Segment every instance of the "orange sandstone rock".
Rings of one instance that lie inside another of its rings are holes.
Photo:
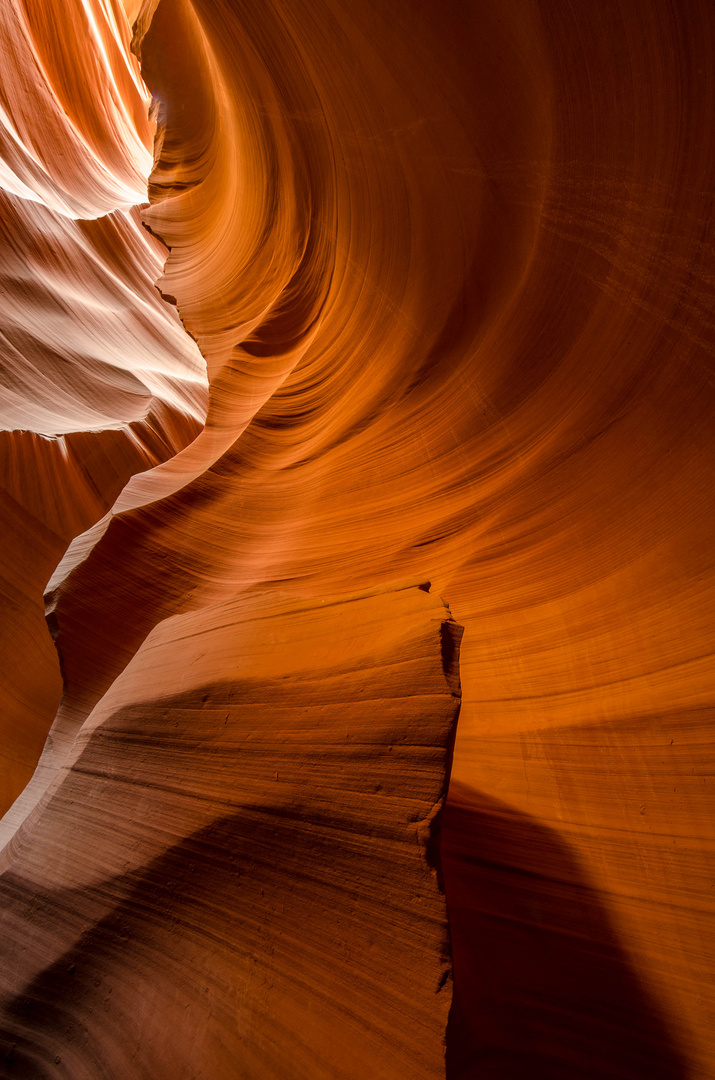
[[[4,554],[0,571],[0,686],[0,809],[4,812],[29,781],[59,703],[62,681],[43,621],[41,594],[69,542],[106,513],[130,476],[173,456],[197,435],[205,414],[205,364],[174,313],[153,287],[167,250],[142,228],[137,203],[146,202],[154,123],[147,116],[148,94],[130,47],[130,31],[121,8],[111,3],[69,1],[59,6],[11,0],[0,11],[0,286],[0,545]]]
[[[4,919],[3,992],[5,996],[1,1050],[7,1075],[68,1075],[74,1078],[210,1076],[324,1078],[420,1078],[444,1075],[444,1035],[451,996],[445,904],[438,887],[436,836],[459,700],[458,647],[461,634],[438,597],[414,589],[302,603],[266,592],[168,620],[157,627],[88,719],[42,807],[16,838],[13,862],[0,881]]]
[[[152,1076],[141,1047],[162,1047],[171,1075],[230,1076],[220,1011],[211,1019],[201,1066],[192,1056],[196,1030],[173,1020],[183,1007],[203,1025],[197,999],[213,943],[197,944],[198,925],[214,925],[213,895],[232,935],[241,910],[226,900],[232,847],[254,867],[265,849],[285,872],[273,898],[293,879],[316,906],[330,886],[300,879],[299,854],[326,822],[311,803],[297,832],[282,819],[271,849],[267,819],[218,810],[223,775],[230,796],[236,775],[196,699],[226,675],[231,636],[258,595],[304,611],[306,635],[322,598],[429,578],[465,630],[460,672],[463,695],[444,838],[446,896],[452,917],[455,993],[446,1066],[451,1077],[709,1080],[714,1068],[712,634],[715,593],[713,474],[713,146],[715,15],[709,2],[575,5],[566,0],[455,4],[320,0],[239,5],[227,0],[150,0],[138,14],[133,47],[157,104],[155,160],[143,222],[171,248],[158,283],[205,358],[210,383],[205,427],[189,446],[129,480],[115,499],[120,469],[107,475],[103,505],[63,535],[76,537],[54,572],[46,601],[64,678],[64,696],[37,771],[2,824],[12,901],[9,948],[27,939],[26,911],[52,892],[47,916],[37,916],[31,964],[12,959],[8,1032],[53,1075],[92,1075],[88,1048],[64,1066],[49,1055],[64,977],[86,929],[88,954],[125,986],[117,1020],[98,1022],[99,997],[77,1007],[86,1046],[108,1063],[132,1052]],[[116,154],[107,120],[115,106],[101,95],[88,104],[90,162],[73,170],[42,157],[42,191],[102,209],[101,235],[122,214],[121,266],[137,214],[114,196],[131,187],[148,130],[120,127]],[[286,1076],[284,1051],[301,1029],[297,1075],[311,1075],[302,1047],[320,1045],[325,1075],[341,1075],[329,1031],[295,1011],[279,1033],[261,1011],[251,1037],[267,1039],[260,1066]],[[138,387],[114,372],[105,393],[84,372],[66,408],[98,411],[123,439]],[[310,649],[281,650],[264,692],[301,695]],[[165,721],[180,724],[163,780],[157,760],[161,709],[146,686],[167,671]],[[47,715],[58,681],[25,679],[16,716]],[[166,881],[207,852],[208,896],[183,882],[172,908]],[[190,645],[165,635],[184,625],[217,643],[194,661],[205,682],[191,683]],[[324,753],[292,783],[324,808]],[[348,615],[333,634],[336,656],[367,657]],[[173,423],[197,424],[192,389],[172,384]],[[405,1056],[388,1063],[374,1042],[357,1075],[418,1067]],[[51,147],[85,95],[78,86],[53,113]],[[271,935],[281,961],[262,961],[261,977],[288,986],[286,956]],[[136,1006],[135,988],[156,972],[156,1013]],[[444,1016],[438,1007],[426,1040],[436,1069]],[[164,341],[171,315],[153,298],[149,323]],[[153,887],[161,901],[151,930],[136,926]],[[266,765],[249,778],[256,798],[277,783]],[[61,554],[37,531],[45,579]],[[401,933],[411,924],[408,878],[400,877]],[[139,943],[133,960],[116,955],[124,925]],[[436,957],[434,936],[414,963],[423,976]],[[77,903],[90,905],[85,924],[60,914]],[[399,1054],[408,1054],[395,1013],[387,1012]],[[391,963],[379,987],[388,997],[399,984]],[[46,390],[22,409],[48,415]],[[179,809],[196,785],[196,816]],[[334,822],[343,821],[342,794],[334,789]],[[38,625],[36,579],[26,589]],[[77,341],[86,333],[86,304],[78,313]],[[162,913],[179,929],[170,946]],[[382,730],[371,706],[360,721]],[[104,812],[134,825],[109,827]],[[331,982],[332,1004],[349,996]]]

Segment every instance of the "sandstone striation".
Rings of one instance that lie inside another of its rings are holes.
[[[458,705],[458,629],[439,599],[418,588],[309,603],[264,592],[167,620],[156,628],[90,715],[35,819],[16,837],[13,864],[0,880],[6,935],[3,946],[4,1024],[1,1049],[7,1076],[194,1077],[418,1078],[444,1075],[444,1030],[451,996],[445,903],[438,887],[436,833]]]
[[[9,242],[3,500],[8,509],[8,645],[1,678],[10,809],[2,822],[5,949],[4,1066],[7,1076],[438,1077],[449,998],[442,903],[429,824],[447,778],[458,685],[462,696],[441,845],[455,984],[445,1054],[450,1079],[709,1080],[715,1067],[712,729],[715,586],[713,372],[715,13],[707,1],[574,5],[568,0],[456,4],[323,0],[234,4],[233,0],[84,1],[65,5],[62,50],[47,32],[48,4],[18,0],[6,5],[9,68],[2,102],[13,122],[3,173],[3,225]],[[63,675],[41,623],[41,593],[47,582],[46,612]],[[457,669],[452,616],[465,631]]]
[[[167,250],[141,227],[139,203],[146,202],[154,126],[147,112],[149,96],[130,48],[130,31],[121,6],[76,0],[60,5],[8,1],[0,12],[0,279],[2,294],[0,325],[0,535],[4,557],[0,578],[0,639],[2,646],[0,737],[0,807],[3,813],[29,781],[60,699],[62,679],[44,627],[41,594],[69,542],[107,512],[131,474],[148,469],[176,453],[198,434],[206,412],[205,362],[173,311],[157,294],[154,284]]]

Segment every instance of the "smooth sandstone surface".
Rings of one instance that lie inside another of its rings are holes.
[[[69,73],[51,41],[35,76],[2,78],[14,132],[4,156],[3,228],[26,245],[9,267],[7,432],[8,646],[2,674],[9,784],[2,830],[8,929],[6,1075],[39,1075],[256,1076],[433,1076],[480,1078],[709,1080],[715,1070],[713,703],[714,524],[713,236],[715,11],[709,2],[522,0],[454,4],[316,0],[288,4],[193,0],[77,4],[67,6],[66,51],[84,59]],[[344,600],[332,631],[336,671],[310,651],[329,599],[356,594],[375,609],[374,634],[404,623],[405,680],[438,679],[446,658],[420,635],[449,609],[464,632],[459,665],[462,698],[441,847],[455,993],[442,1064],[446,1012],[439,891],[419,845],[400,847],[400,801],[413,784],[423,822],[443,783],[456,669],[417,714],[386,638],[368,661],[370,630]],[[325,928],[328,954],[357,941],[389,895],[401,937],[415,946],[402,973],[385,935],[348,987],[331,968],[326,1014],[317,1020],[318,927],[287,910],[289,948],[253,939],[260,863],[273,866],[270,904],[299,903]],[[395,698],[406,725],[431,722],[429,782],[416,759],[395,772],[394,818],[368,795]],[[24,42],[44,40],[46,5],[13,0],[2,42],[27,72]],[[301,631],[265,661],[241,628],[259,604]],[[238,737],[250,723],[229,693],[234,635],[255,725],[272,733],[244,768]],[[226,1016],[229,975],[203,975],[215,955],[234,973],[260,952],[237,1026]],[[122,999],[112,1019],[92,1019],[103,1005],[81,967],[83,954]],[[340,753],[310,747],[321,706],[345,731]],[[40,619],[41,590],[48,581],[47,613],[64,677],[59,710],[59,673]],[[71,1018],[59,1013],[67,964],[81,977]],[[248,867],[244,907],[234,905],[230,850]],[[370,765],[351,755],[351,722],[375,741]],[[129,300],[120,325],[89,308],[114,303],[119,278]],[[237,945],[209,944],[215,900]],[[314,840],[337,878],[309,877]],[[412,876],[431,888],[423,922],[415,915]],[[371,1025],[363,1059],[332,1058],[357,1039]],[[265,1042],[237,1055],[230,1049],[246,1028]],[[370,810],[331,780],[331,768],[358,787]],[[157,134],[145,208],[152,130],[145,111],[150,90]],[[270,1001],[301,1000],[274,1028]],[[395,1004],[406,971],[415,970],[414,994]],[[347,883],[358,865],[366,886],[348,899]],[[216,711],[235,717],[235,734],[220,734]],[[356,705],[362,669],[371,704]],[[355,812],[355,848],[341,842]],[[394,583],[432,581],[432,593]],[[284,691],[294,712],[280,727]],[[197,1004],[205,985],[216,1014]]]
[[[76,0],[60,5],[7,0],[0,11],[0,537],[0,623],[2,707],[0,714],[0,808],[4,813],[30,779],[60,700],[61,679],[56,657],[46,636],[41,595],[68,543],[106,513],[130,476],[173,456],[198,434],[206,413],[205,363],[174,312],[153,287],[167,250],[141,227],[139,203],[146,202],[146,179],[151,168],[154,125],[148,114],[149,95],[130,49],[131,33],[121,6]]]
[[[353,1078],[438,1077],[444,1073],[444,1037],[451,994],[445,901],[438,885],[435,839],[459,704],[458,649],[461,634],[438,597],[417,587],[310,604],[265,592],[167,620],[154,631],[87,720],[65,768],[56,776],[41,816],[15,839],[14,861],[0,883],[6,933],[2,947],[4,1010],[0,1052],[6,1075],[87,1077],[258,1077]]]

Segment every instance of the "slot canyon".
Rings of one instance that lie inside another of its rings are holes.
[[[1,0],[0,30],[0,1078],[68,1080],[712,1080],[715,1075],[715,253],[715,5],[705,0]]]

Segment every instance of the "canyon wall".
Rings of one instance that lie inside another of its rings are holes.
[[[707,1080],[715,1067],[713,899],[714,322],[712,221],[715,13],[708,2],[528,0],[377,4],[369,0],[244,3],[223,0],[71,1],[11,0],[2,14],[3,386],[3,728],[3,1076],[54,1077],[494,1078]]]

